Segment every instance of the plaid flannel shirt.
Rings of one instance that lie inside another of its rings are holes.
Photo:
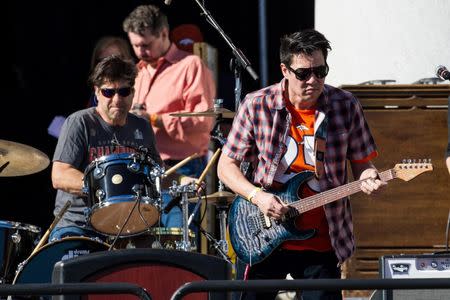
[[[285,142],[288,134],[291,117],[285,105],[283,94],[285,83],[284,79],[280,82],[249,94],[245,97],[240,106],[222,151],[230,157],[237,160],[250,162],[254,169],[253,178],[253,183],[270,190],[276,170],[281,166],[280,161],[287,149]],[[354,161],[364,159],[376,152],[376,146],[364,116],[362,108],[358,100],[349,92],[331,86],[325,85],[324,90],[319,98],[316,113],[316,129],[325,118],[327,120],[326,143],[325,154],[323,160],[324,173],[319,179],[321,192],[347,183],[347,160]],[[350,203],[348,198],[343,198],[324,206],[332,245],[338,258],[341,263],[351,256],[355,249],[352,218]]]

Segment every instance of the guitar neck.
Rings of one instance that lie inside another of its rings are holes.
[[[290,206],[295,208],[299,213],[303,213],[310,210],[338,200],[361,191],[361,184],[363,180],[358,180],[326,191],[291,203]],[[390,169],[379,173],[380,179],[385,182],[396,178],[394,169]]]

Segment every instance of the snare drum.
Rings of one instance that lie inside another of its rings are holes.
[[[149,229],[149,231],[136,236],[125,238],[118,239],[114,247],[118,249],[129,248],[146,248],[167,249],[182,250],[183,232],[182,228],[172,227],[173,228],[158,227],[154,227]],[[190,248],[192,252],[197,250],[195,235],[196,234],[189,229],[189,241],[191,246]]]
[[[87,205],[90,209],[88,221],[95,230],[101,233],[109,235],[117,235],[123,226],[120,236],[129,236],[144,231],[158,221],[160,212],[160,203],[158,203],[159,196],[155,188],[150,182],[150,167],[147,162],[141,160],[139,154],[121,153],[101,157],[93,161],[86,169],[84,181],[86,190],[88,191],[88,201]]]
[[[14,273],[19,263],[26,259],[32,252],[39,241],[41,234],[41,228],[32,225],[16,222],[4,221],[0,221],[0,254],[1,264],[0,283],[11,283],[14,277]]]
[[[25,261],[19,264],[13,283],[15,284],[30,283],[51,283],[52,279],[52,274],[55,263],[68,259],[87,254],[100,251],[105,251],[109,249],[109,245],[92,238],[82,237],[67,237],[47,244],[41,248]]]

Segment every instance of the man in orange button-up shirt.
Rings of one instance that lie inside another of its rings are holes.
[[[207,117],[172,117],[169,113],[180,112],[198,112],[205,111],[213,107],[216,88],[211,71],[206,66],[198,56],[181,50],[169,39],[169,27],[167,18],[155,5],[141,5],[130,13],[123,23],[123,29],[127,33],[134,52],[139,59],[134,100],[135,113],[146,118],[151,122],[155,135],[158,150],[167,167],[171,166],[196,152],[201,156],[178,169],[178,173],[184,175],[198,177],[205,167],[210,135],[214,119]],[[178,207],[171,209],[171,214],[162,216],[163,225],[169,227],[181,227],[181,215]],[[171,198],[163,192],[163,207]]]

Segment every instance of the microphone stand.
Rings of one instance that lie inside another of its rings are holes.
[[[241,50],[235,46],[231,40],[213,18],[208,10],[201,4],[199,0],[195,0],[195,1],[203,12],[203,14],[208,22],[216,29],[230,47],[235,58],[235,62],[233,63],[236,80],[235,97],[235,105],[236,111],[239,106],[241,89],[240,72],[241,68],[245,69],[255,81],[260,78],[251,66],[250,62]]]
[[[227,254],[222,248],[222,245],[209,233],[200,226],[200,224],[196,224],[198,227],[201,233],[207,238],[209,242],[211,242],[213,246],[222,257],[225,260],[229,263],[232,264],[230,257]]]

